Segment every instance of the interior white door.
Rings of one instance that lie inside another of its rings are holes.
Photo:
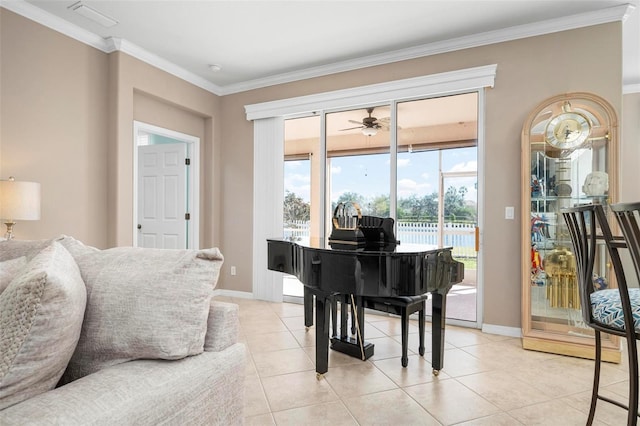
[[[141,247],[179,249],[187,247],[187,228],[186,171],[187,144],[183,143],[166,144],[138,146],[138,238],[137,245]]]

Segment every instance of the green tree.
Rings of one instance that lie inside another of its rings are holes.
[[[466,187],[454,188],[456,187],[449,187],[446,191],[444,196],[445,208],[444,214],[445,216],[445,220],[458,221],[466,221],[473,222],[477,221],[477,213],[475,207],[467,204],[465,197],[468,190]]]
[[[434,193],[420,197],[415,195],[405,198],[400,198],[398,201],[398,210],[397,215],[399,220],[410,221],[423,221],[436,220],[438,208],[438,198],[437,193]]]
[[[362,213],[365,215],[381,217],[388,217],[390,213],[390,204],[389,195],[378,195],[368,200],[361,205],[362,209]]]
[[[362,207],[366,202],[365,198],[361,195],[357,193],[353,192],[346,192],[341,194],[337,201],[332,203],[332,214],[338,204],[343,203],[355,202]]]
[[[303,199],[287,189],[284,200],[284,223],[290,223],[294,221],[306,221],[310,220],[310,204],[304,201]]]

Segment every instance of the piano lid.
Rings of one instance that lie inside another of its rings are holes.
[[[452,247],[440,247],[436,245],[420,244],[396,244],[378,247],[376,246],[371,246],[356,248],[350,248],[335,246],[323,247],[319,242],[313,243],[292,242],[282,238],[270,238],[266,241],[283,242],[288,242],[288,243],[317,250],[324,250],[336,252],[352,252],[378,254],[382,252],[388,253],[409,254],[424,253],[434,251],[440,249],[452,249]]]

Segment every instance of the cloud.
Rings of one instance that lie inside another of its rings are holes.
[[[477,161],[467,161],[469,162],[459,163],[454,165],[449,171],[453,172],[472,171],[477,171]]]
[[[331,166],[331,174],[340,174],[341,172],[341,167],[339,166]]]
[[[310,200],[310,176],[307,174],[285,174],[284,185],[285,192],[288,191],[293,193],[305,200]]]
[[[286,176],[286,180],[288,180],[292,182],[299,182],[310,183],[311,177],[307,174],[289,174]]]
[[[411,179],[406,178],[398,180],[397,190],[398,198],[406,198],[412,195],[421,196],[425,195],[429,193],[433,192],[433,185],[427,182],[423,182],[419,183]]]
[[[425,172],[420,175],[424,180],[429,180],[430,178],[430,174]]]
[[[410,159],[408,158],[404,158],[406,159],[398,159],[397,162],[397,166],[398,168],[402,167],[406,167],[406,166],[410,165]]]

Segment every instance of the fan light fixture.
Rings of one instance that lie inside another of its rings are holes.
[[[377,129],[374,127],[366,127],[362,129],[362,134],[366,136],[375,136],[377,133]]]

